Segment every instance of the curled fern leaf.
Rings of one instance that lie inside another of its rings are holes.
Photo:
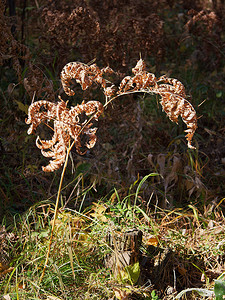
[[[48,172],[52,172],[60,168],[64,162],[66,157],[67,149],[70,144],[70,142],[73,138],[76,149],[79,154],[84,154],[87,150],[82,151],[81,148],[93,148],[97,140],[96,135],[97,127],[92,127],[94,123],[88,121],[87,117],[90,116],[97,121],[103,110],[103,105],[97,101],[90,101],[69,109],[67,108],[66,103],[62,100],[56,104],[42,100],[34,103],[29,107],[27,123],[31,126],[28,130],[28,134],[34,133],[36,129],[41,123],[53,120],[54,127],[53,128],[53,135],[51,140],[42,140],[38,137],[36,141],[36,146],[40,149],[43,156],[51,158],[49,165],[42,167],[43,171]],[[80,116],[85,113],[86,119],[81,120]],[[85,136],[85,141],[82,145],[81,136]]]
[[[163,109],[168,116],[170,120],[177,123],[178,119],[179,115],[187,126],[187,130],[184,131],[187,132],[186,138],[188,142],[188,148],[194,148],[191,143],[194,134],[197,128],[197,118],[195,110],[191,104],[185,99],[186,97],[185,89],[182,83],[176,79],[166,77],[165,75],[157,79],[155,75],[146,71],[146,66],[143,60],[141,58],[132,70],[134,76],[127,76],[122,80],[120,85],[118,94],[121,95],[128,93],[137,92],[141,92],[160,95],[161,99],[160,103],[161,103]]]

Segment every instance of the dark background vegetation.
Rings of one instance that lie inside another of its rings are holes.
[[[172,124],[161,110],[157,97],[148,97],[139,94],[118,99],[108,107],[99,122],[98,142],[95,148],[82,157],[73,152],[66,178],[67,189],[63,191],[65,198],[70,200],[68,204],[74,207],[73,181],[80,172],[84,172],[83,187],[94,184],[96,192],[90,193],[90,201],[109,192],[114,187],[126,190],[132,182],[152,172],[157,172],[163,175],[163,179],[152,180],[152,185],[145,190],[146,199],[154,192],[152,203],[165,207],[184,207],[192,202],[204,213],[209,206],[218,204],[224,196],[225,178],[225,100],[225,64],[224,1],[175,1],[171,0],[149,1],[140,0],[136,1],[94,1],[63,1],[0,1],[0,98],[0,157],[0,217],[8,219],[16,213],[22,213],[33,204],[52,197],[57,191],[60,170],[53,174],[44,174],[40,166],[48,164],[35,145],[35,136],[27,136],[26,113],[32,99],[57,101],[57,96],[67,99],[60,84],[60,73],[64,65],[72,60],[87,63],[94,61],[101,67],[109,66],[117,72],[120,78],[130,74],[140,56],[145,60],[149,71],[159,76],[165,74],[179,80],[185,85],[189,100],[196,109],[198,116],[198,128],[193,141],[198,150],[187,150],[184,134],[185,126],[180,122],[179,126]],[[77,85],[77,94],[69,100],[69,105],[75,105],[85,99],[104,100],[98,89],[82,92]]]

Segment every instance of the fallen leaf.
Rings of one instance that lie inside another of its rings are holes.
[[[120,300],[128,300],[129,295],[131,294],[131,290],[127,289],[123,288],[125,289],[113,288],[115,295],[116,298]]]
[[[144,243],[148,246],[152,246],[157,247],[157,246],[159,242],[159,237],[157,236],[151,236],[149,237],[148,237],[147,241]]]
[[[11,296],[10,298],[9,294],[5,295],[3,295],[3,299],[7,300],[11,300]]]

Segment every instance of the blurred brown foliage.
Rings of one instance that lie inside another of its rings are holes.
[[[22,69],[20,60],[24,61],[29,59],[29,51],[27,47],[22,43],[15,39],[14,35],[12,33],[11,28],[13,24],[16,21],[13,21],[13,17],[7,17],[5,14],[5,10],[6,2],[5,0],[1,0],[0,3],[0,33],[1,31],[0,40],[0,66],[3,65],[4,61],[11,60],[12,67],[13,67],[16,72],[19,81],[21,81],[21,75]]]
[[[213,69],[219,66],[222,60],[224,55],[223,51],[224,47],[224,41],[222,40],[223,28],[223,21],[216,12],[208,10],[203,10],[199,11],[191,10],[187,14],[191,17],[185,25],[185,29],[187,33],[193,36],[194,41],[198,40],[198,45],[192,55],[193,58],[195,58],[195,62],[199,61],[206,65],[208,68]]]
[[[127,65],[134,64],[140,53],[144,59],[149,53],[158,58],[162,58],[163,48],[163,23],[157,12],[162,3],[156,1],[151,3],[144,1],[104,1],[83,1],[77,0],[72,2],[64,1],[49,1],[49,4],[42,9],[41,16],[44,39],[48,44],[53,54],[56,50],[60,50],[60,58],[71,55],[74,52],[78,52],[84,62],[91,61],[94,57],[103,64],[112,66],[117,70],[126,70]]]
[[[202,63],[202,66],[209,68],[218,67],[224,57],[224,42],[223,38],[224,20],[223,16],[224,8],[224,1],[174,1],[168,0],[154,1],[136,1],[132,0],[126,1],[87,1],[83,0],[67,1],[21,1],[15,2],[11,0],[7,3],[15,6],[16,15],[10,16],[10,10],[7,6],[5,1],[1,0],[0,12],[1,16],[0,27],[2,33],[0,43],[0,64],[9,59],[20,80],[23,66],[27,65],[25,87],[30,97],[35,87],[39,97],[43,85],[45,86],[44,93],[48,85],[47,95],[50,99],[53,90],[49,83],[43,82],[43,78],[39,78],[45,66],[52,70],[53,66],[58,74],[64,65],[70,61],[82,61],[86,63],[94,59],[102,65],[107,65],[124,74],[134,65],[140,55],[146,61],[150,60],[157,67],[159,63],[173,58],[168,57],[175,48],[183,43],[190,48],[186,54],[186,60],[190,59],[192,64]],[[168,31],[167,24],[174,24],[174,28]],[[190,47],[196,43],[194,50]],[[169,44],[171,52],[166,49]],[[34,55],[31,60],[30,51]],[[170,15],[174,11],[174,15]]]

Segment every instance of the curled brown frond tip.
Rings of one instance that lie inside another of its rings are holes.
[[[73,96],[75,93],[73,89],[71,87],[72,81],[74,78],[76,82],[79,83],[82,89],[85,90],[90,87],[91,87],[93,83],[99,84],[103,89],[105,95],[108,96],[112,96],[115,92],[115,87],[110,81],[110,85],[109,87],[107,80],[102,76],[105,74],[110,74],[114,73],[112,69],[108,67],[101,69],[95,64],[93,64],[89,66],[79,62],[71,62],[67,64],[66,64],[63,69],[61,73],[61,80],[63,88],[65,92],[68,96]]]
[[[192,139],[195,132],[197,128],[197,118],[195,110],[191,104],[186,99],[185,87],[181,82],[176,79],[167,77],[165,75],[158,78],[152,73],[146,72],[146,66],[143,60],[141,58],[132,70],[133,76],[126,76],[121,82],[119,88],[118,94],[121,95],[128,93],[139,92],[154,94],[158,94],[161,98],[160,102],[163,109],[171,121],[178,123],[178,119],[179,115],[187,126],[187,130],[184,131],[187,132],[186,138],[188,143],[188,147],[192,149],[196,149],[192,145]]]
[[[69,110],[66,105],[66,103],[62,100],[56,104],[43,100],[41,100],[34,103],[29,107],[28,116],[26,123],[30,125],[28,130],[28,134],[34,133],[36,129],[41,123],[45,123],[52,120],[54,125],[53,130],[53,137],[49,140],[42,140],[37,136],[36,145],[41,151],[42,155],[52,159],[46,167],[42,167],[43,171],[48,172],[52,172],[60,168],[64,163],[68,149],[70,145],[70,141],[73,140],[77,151],[80,155],[86,153],[87,149],[93,148],[97,140],[96,135],[97,128],[93,126],[92,120],[98,120],[98,117],[103,113],[103,105],[97,101],[90,101],[73,107]],[[82,137],[84,137],[85,142],[82,142]],[[83,121],[83,113],[86,117]],[[92,117],[88,119],[89,115]],[[81,150],[82,147],[85,150]]]
[[[168,116],[170,120],[177,123],[178,122],[178,118],[180,115],[182,119],[187,126],[187,129],[184,131],[187,132],[186,138],[188,143],[188,147],[191,149],[195,149],[191,142],[194,134],[197,128],[197,118],[196,113],[193,107],[187,100],[180,96],[172,93],[170,92],[163,92],[160,94],[161,98],[161,104],[163,109]]]

